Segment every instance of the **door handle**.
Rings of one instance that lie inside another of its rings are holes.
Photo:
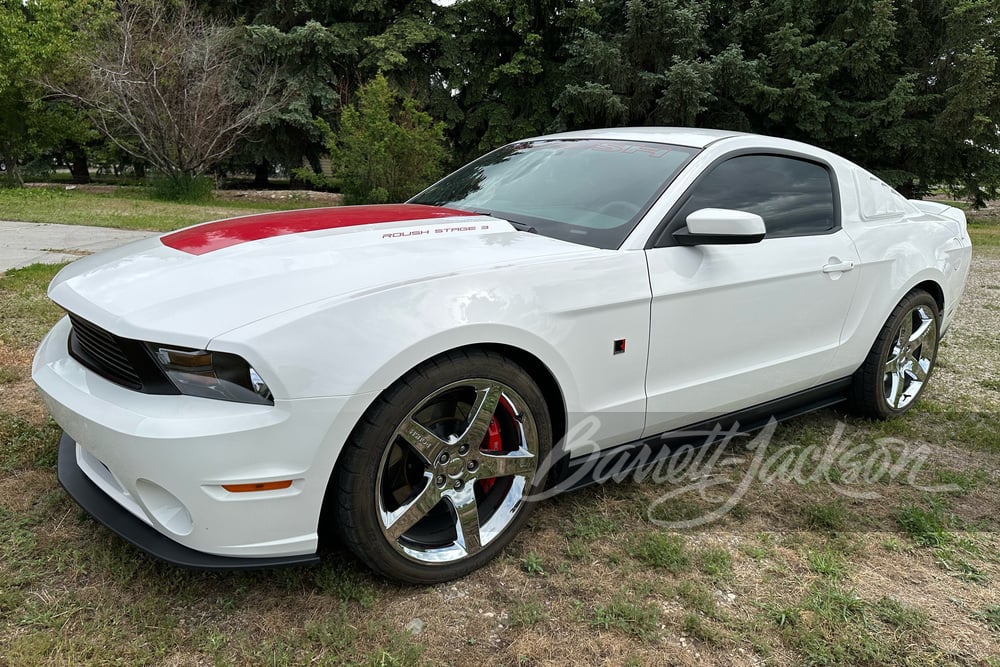
[[[823,266],[822,271],[826,273],[846,272],[851,270],[855,267],[855,263],[852,261],[846,261],[842,262],[828,264]]]

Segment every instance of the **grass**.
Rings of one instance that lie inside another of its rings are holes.
[[[974,211],[967,211],[969,233],[975,247],[1000,247],[1000,215],[994,212]]]
[[[980,611],[974,614],[974,618],[981,620],[994,632],[1000,633],[1000,605],[996,604],[992,604],[987,606]]]
[[[522,568],[525,573],[534,576],[545,576],[546,574],[542,560],[542,558],[533,552],[529,552],[522,562]]]
[[[0,217],[5,220],[100,226],[125,229],[157,231],[169,231],[201,222],[261,212],[313,207],[318,205],[308,200],[283,198],[264,201],[243,201],[215,200],[202,204],[173,203],[154,199],[148,189],[135,187],[120,187],[113,193],[97,193],[36,188],[16,189],[0,189]]]
[[[676,535],[667,535],[657,532],[645,534],[632,550],[631,555],[642,563],[646,565],[673,573],[678,573],[688,569],[691,563],[691,559],[685,548],[683,539]]]
[[[706,548],[699,553],[697,558],[700,570],[707,575],[716,579],[724,579],[728,577],[732,574],[732,557],[729,550],[721,548]]]
[[[926,615],[887,597],[874,601],[864,600],[856,591],[831,583],[821,583],[809,588],[797,603],[789,607],[773,609],[770,615],[784,639],[800,653],[799,664],[824,665],[852,665],[939,664],[939,657],[926,642]]]
[[[0,276],[0,310],[3,314],[0,324],[0,342],[11,349],[20,348],[30,348],[37,344],[48,330],[62,315],[62,310],[47,298],[46,291],[48,284],[62,266],[33,265],[20,269],[10,270]],[[4,375],[8,380],[20,379],[19,369],[5,363],[6,354],[0,360],[0,364],[5,368]]]
[[[810,551],[807,556],[807,561],[811,570],[831,580],[839,580],[844,578],[847,573],[847,565],[845,557],[836,551],[829,549],[825,549],[820,551]]]
[[[913,541],[922,546],[941,546],[952,542],[952,537],[947,530],[949,519],[940,503],[934,503],[928,506],[921,506],[910,504],[899,509],[897,513],[897,520],[903,532],[909,536]]]
[[[651,603],[636,603],[629,601],[623,597],[618,597],[605,604],[599,604],[594,608],[590,624],[595,627],[607,630],[613,630],[637,637],[644,640],[650,640],[656,633],[660,618],[660,610]]]
[[[803,512],[805,524],[809,529],[830,532],[836,532],[845,528],[848,512],[841,501],[836,501],[831,503],[810,503],[805,507]]]
[[[534,598],[530,598],[522,601],[518,601],[510,611],[508,622],[509,627],[531,627],[545,619],[546,615],[543,603]]]
[[[350,555],[335,550],[317,566],[258,572],[211,573],[182,570],[148,558],[86,516],[60,488],[54,471],[58,430],[42,406],[30,382],[31,352],[61,312],[45,298],[45,287],[59,267],[32,266],[0,276],[0,664],[13,666],[75,664],[341,664],[350,665],[581,664],[1000,665],[1000,612],[995,593],[1000,576],[1000,484],[1000,415],[993,383],[1000,374],[989,342],[964,336],[960,320],[942,351],[942,368],[916,410],[895,422],[867,422],[828,409],[781,425],[767,451],[823,445],[842,422],[845,442],[863,449],[886,437],[928,447],[927,462],[915,477],[855,484],[851,460],[838,460],[829,480],[806,484],[754,482],[733,513],[696,530],[670,533],[648,521],[646,509],[667,490],[652,482],[605,485],[562,496],[540,506],[522,534],[495,562],[461,580],[434,586],[400,586],[377,577]],[[691,518],[712,510],[732,488],[721,486],[707,494],[689,493],[661,506],[659,519]],[[1000,275],[972,286],[966,304],[988,304],[997,300]],[[978,254],[976,271],[988,271],[1000,254],[990,248]],[[845,495],[855,491],[875,492],[873,499]],[[950,492],[928,492],[924,487],[945,484]],[[980,309],[976,315],[1000,318],[1000,312]]]

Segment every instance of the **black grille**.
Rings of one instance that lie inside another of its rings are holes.
[[[179,393],[151,358],[140,341],[119,337],[71,313],[72,330],[69,339],[69,353],[81,364],[112,382],[139,392],[161,394],[175,394]]]

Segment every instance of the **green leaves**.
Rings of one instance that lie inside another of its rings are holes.
[[[962,182],[964,193],[979,201],[997,194],[1000,178],[1000,69],[997,64],[1000,16],[995,0],[934,0],[927,2],[828,0],[642,0],[630,2],[595,2],[593,8],[603,18],[576,32],[566,48],[566,79],[556,98],[557,126],[571,129],[612,124],[694,125],[737,129],[800,139],[838,152],[885,177],[909,196],[935,183]]]
[[[358,89],[355,106],[345,106],[341,115],[341,129],[330,139],[329,146],[335,176],[339,177],[346,204],[399,202],[417,193],[441,175],[445,153],[442,123],[434,122],[430,115],[420,110],[416,101],[411,98],[401,97],[392,91],[385,77],[380,72],[373,80]]]
[[[18,164],[29,155],[59,145],[66,139],[87,140],[88,129],[75,112],[65,106],[45,100],[41,78],[66,80],[76,74],[66,66],[66,57],[76,49],[85,48],[96,30],[108,21],[112,5],[106,0],[0,0],[0,156],[4,157],[9,168],[8,179],[18,186],[21,178]]]
[[[979,203],[1000,193],[1000,9],[995,0],[622,0],[466,0],[446,7],[427,0],[406,3],[228,0],[199,4],[239,28],[242,48],[277,71],[284,102],[258,118],[251,141],[242,142],[236,164],[268,162],[292,170],[308,165],[317,170],[327,142],[317,119],[339,132],[342,110],[362,84],[382,72],[395,89],[406,92],[443,123],[449,146],[461,162],[517,138],[563,129],[624,125],[692,125],[729,128],[797,138],[838,152],[883,176],[909,196],[938,184],[958,184],[957,191]],[[89,28],[112,12],[112,0],[0,0],[0,155],[17,156],[60,141],[38,109],[47,105],[33,80],[41,75],[62,76],[68,53],[84,51]],[[259,76],[250,70],[236,78],[248,101],[259,95]],[[52,127],[69,127],[58,117]]]

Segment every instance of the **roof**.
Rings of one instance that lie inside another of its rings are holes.
[[[545,139],[584,139],[588,138],[641,141],[664,143],[701,149],[718,140],[725,138],[748,135],[740,132],[724,130],[680,127],[621,127],[613,128],[585,130],[546,135]],[[538,139],[543,137],[534,137]]]

